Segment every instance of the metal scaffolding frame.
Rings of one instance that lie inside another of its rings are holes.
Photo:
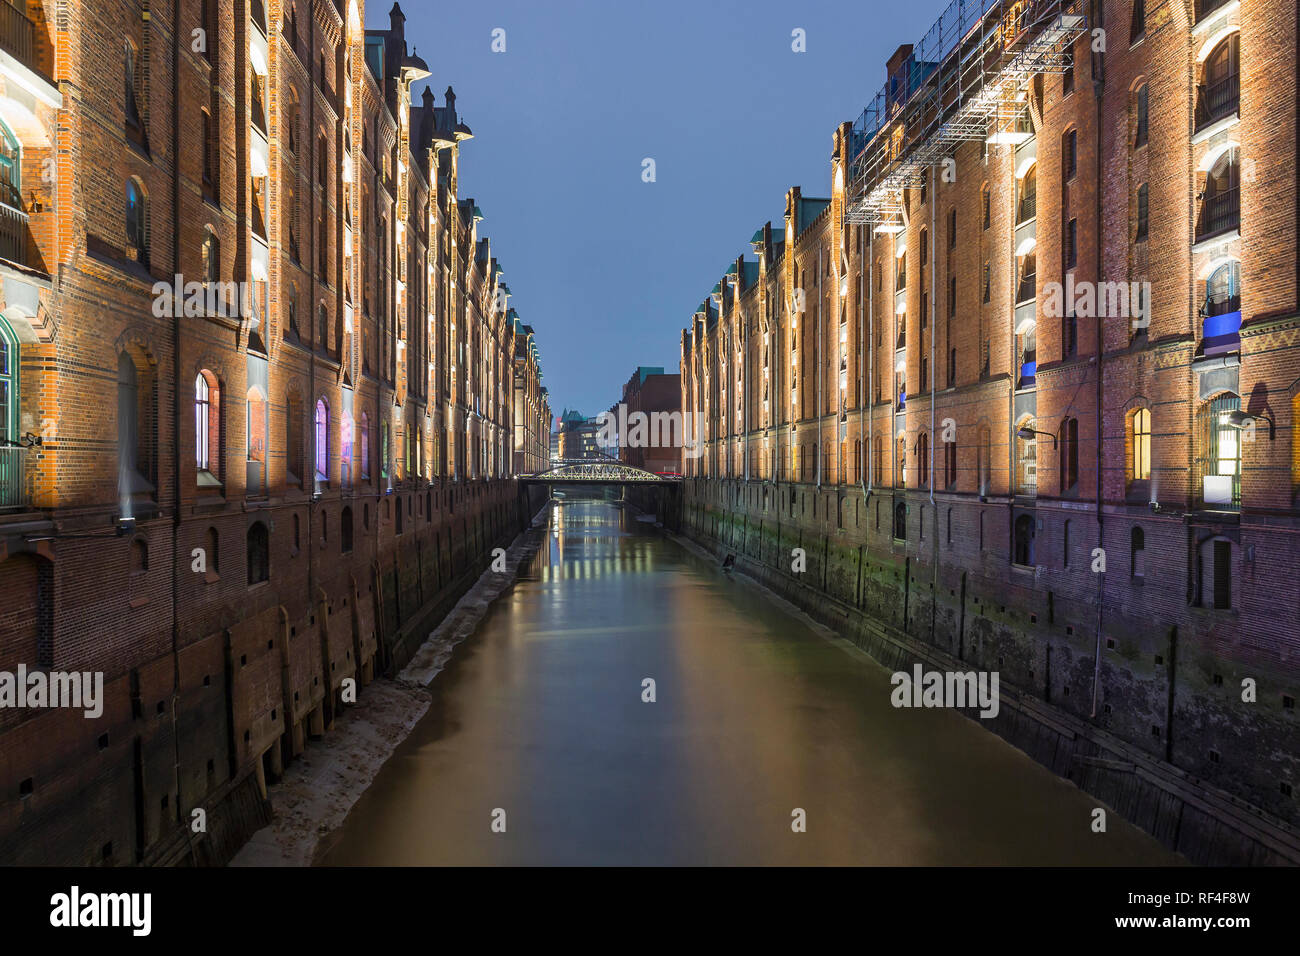
[[[1087,31],[1086,18],[1080,10],[1082,0],[953,0],[943,14],[865,110],[852,129],[852,160],[846,219],[851,223],[895,223],[904,210],[904,190],[922,185],[927,170],[952,156],[958,144],[971,141],[1014,142],[1028,134],[1028,86],[1036,74],[1064,72],[1072,66],[1072,43]]]

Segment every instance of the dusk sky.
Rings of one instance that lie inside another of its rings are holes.
[[[781,222],[785,189],[798,184],[807,196],[829,196],[832,135],[838,122],[854,120],[885,79],[885,61],[901,43],[917,41],[947,5],[939,0],[910,3],[660,1],[646,4],[519,0],[461,4],[406,2],[406,42],[429,64],[438,105],[448,84],[456,89],[458,110],[476,137],[463,145],[459,196],[474,198],[486,217],[479,228],[490,238],[521,318],[536,330],[553,413],[569,406],[591,416],[619,400],[622,385],[639,364],[678,370],[680,334],[694,310],[763,221]],[[391,2],[371,2],[366,24],[385,29]],[[793,29],[806,31],[807,53],[791,51]],[[642,160],[654,158],[657,182],[642,182]],[[505,29],[506,52],[492,53],[492,30]]]

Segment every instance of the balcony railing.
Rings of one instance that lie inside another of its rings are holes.
[[[33,65],[34,26],[31,20],[20,10],[7,0],[0,0],[0,46],[12,54],[21,62],[29,66]]]
[[[1203,199],[1197,225],[1196,235],[1199,240],[1238,228],[1240,221],[1240,194],[1239,187],[1234,187]]]
[[[1209,295],[1201,308],[1202,317],[1213,317],[1235,312],[1240,313],[1240,293]]]
[[[10,261],[26,264],[26,239],[28,232],[28,218],[27,214],[4,203],[0,203],[0,257]]]
[[[26,502],[24,479],[24,454],[27,449],[20,447],[0,447],[0,509],[7,509],[25,506]]]
[[[1238,112],[1239,104],[1240,82],[1239,73],[1234,73],[1210,85],[1199,85],[1196,107],[1196,128],[1199,130],[1219,120]]]
[[[1018,205],[1017,212],[1017,226],[1036,217],[1036,192],[1030,192],[1022,196]]]
[[[1219,9],[1227,4],[1230,0],[1197,0],[1195,7],[1195,19],[1198,23]]]
[[[1034,300],[1036,297],[1036,272],[1030,272],[1022,275],[1017,288],[1016,302],[1017,304]]]

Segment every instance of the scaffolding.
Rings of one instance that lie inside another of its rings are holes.
[[[962,142],[1018,143],[1029,136],[1029,85],[1037,74],[1062,73],[1071,68],[1073,43],[1087,31],[1086,17],[1077,9],[1082,0],[954,0],[870,103],[852,129],[848,222],[872,224],[897,223],[904,209],[904,190],[922,185],[928,168],[942,164]]]

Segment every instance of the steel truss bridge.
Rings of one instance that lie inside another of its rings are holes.
[[[676,485],[681,483],[681,476],[658,474],[634,467],[610,458],[554,460],[551,468],[539,473],[520,475],[519,480],[523,483],[555,485],[560,484],[603,485]]]

